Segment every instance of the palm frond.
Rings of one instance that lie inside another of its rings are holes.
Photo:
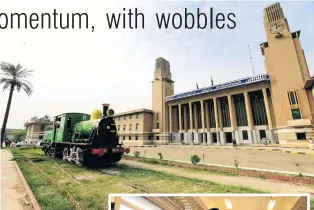
[[[4,83],[3,90],[3,91],[9,88],[11,85],[10,83]]]
[[[22,82],[22,87],[24,91],[25,91],[28,96],[30,96],[32,93],[33,91],[31,86],[30,88],[27,84],[23,83]]]
[[[16,76],[17,70],[14,65],[9,63],[3,62],[0,65],[0,67],[3,73],[7,76],[14,76],[12,77]]]
[[[0,79],[0,84],[4,84],[3,90],[7,89],[8,87],[13,86],[18,92],[22,89],[26,92],[29,97],[32,93],[32,87],[31,83],[27,80],[24,79],[29,76],[30,76],[33,71],[25,68],[19,64],[15,66],[12,64],[5,62],[1,62],[0,67],[2,71],[2,75],[6,76]]]

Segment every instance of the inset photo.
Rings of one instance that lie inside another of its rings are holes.
[[[109,210],[310,210],[309,199],[309,195],[305,194],[147,194],[143,195],[137,194],[109,194]]]

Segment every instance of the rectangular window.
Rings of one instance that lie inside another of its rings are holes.
[[[296,133],[297,139],[298,140],[306,140],[306,133]]]
[[[291,105],[295,105],[298,104],[298,100],[296,94],[296,92],[294,91],[290,91],[289,93],[288,91],[288,95],[289,101]]]
[[[260,140],[266,139],[266,131],[264,130],[259,130]]]
[[[159,129],[159,123],[156,123],[156,129]]]
[[[232,132],[225,132],[226,143],[232,143],[233,137],[232,136]]]
[[[39,138],[39,140],[42,140],[43,139],[43,135],[40,135]]]
[[[156,118],[157,122],[159,119],[159,115],[160,114],[156,113]]]
[[[156,136],[156,140],[159,140],[159,136]]]
[[[243,130],[242,132],[243,140],[248,140],[248,134],[247,130]]]
[[[250,92],[249,96],[250,96],[251,107],[252,109],[253,119],[254,125],[267,125],[268,123],[266,114],[266,110],[264,100],[263,95],[261,91],[256,91],[254,92]]]
[[[123,126],[123,131],[125,131],[126,127],[126,125]]]
[[[184,135],[185,134],[181,133],[181,140],[184,140]]]
[[[135,140],[138,140],[138,136],[135,136]]]
[[[118,131],[120,131],[120,125],[118,125]]]
[[[214,104],[213,100],[211,100],[208,102],[208,106],[209,120],[210,128],[214,128],[216,127],[215,114],[214,108]]]
[[[125,140],[125,136],[123,136],[123,140]]]
[[[242,95],[237,95],[239,96],[234,96],[234,101],[236,116],[236,121],[238,126],[246,126],[248,125],[247,118],[245,102],[244,96]]]
[[[139,114],[140,113],[136,113],[136,118],[138,118]]]
[[[136,126],[136,130],[138,130],[138,126],[139,124],[137,122]]]
[[[148,140],[152,140],[152,136],[148,136]]]
[[[212,133],[212,137],[213,143],[217,143],[217,134],[216,133]]]
[[[133,137],[129,136],[129,140],[133,139],[131,138]]]
[[[222,117],[222,121],[223,127],[231,127],[230,114],[228,100],[225,96],[225,98],[220,99],[221,113]]]
[[[132,124],[129,124],[129,131],[133,130],[132,129]]]
[[[126,116],[124,116],[124,121],[126,118]]]
[[[293,119],[301,119],[301,116],[300,109],[291,109]]]
[[[129,114],[129,119],[133,118],[132,117],[132,113],[130,116]]]
[[[43,131],[44,131],[45,125],[41,125],[40,130]]]

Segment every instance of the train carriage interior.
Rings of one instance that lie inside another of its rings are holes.
[[[307,210],[309,209],[307,196],[270,196],[266,195],[236,196],[233,195],[229,196],[214,196],[210,195],[206,196],[184,196],[180,195],[176,196],[157,196],[149,195],[145,196],[131,195],[122,195],[120,196],[110,196],[111,205],[108,207],[112,210]]]

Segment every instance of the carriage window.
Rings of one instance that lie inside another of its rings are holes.
[[[71,128],[71,117],[68,117],[67,122],[67,128]]]

